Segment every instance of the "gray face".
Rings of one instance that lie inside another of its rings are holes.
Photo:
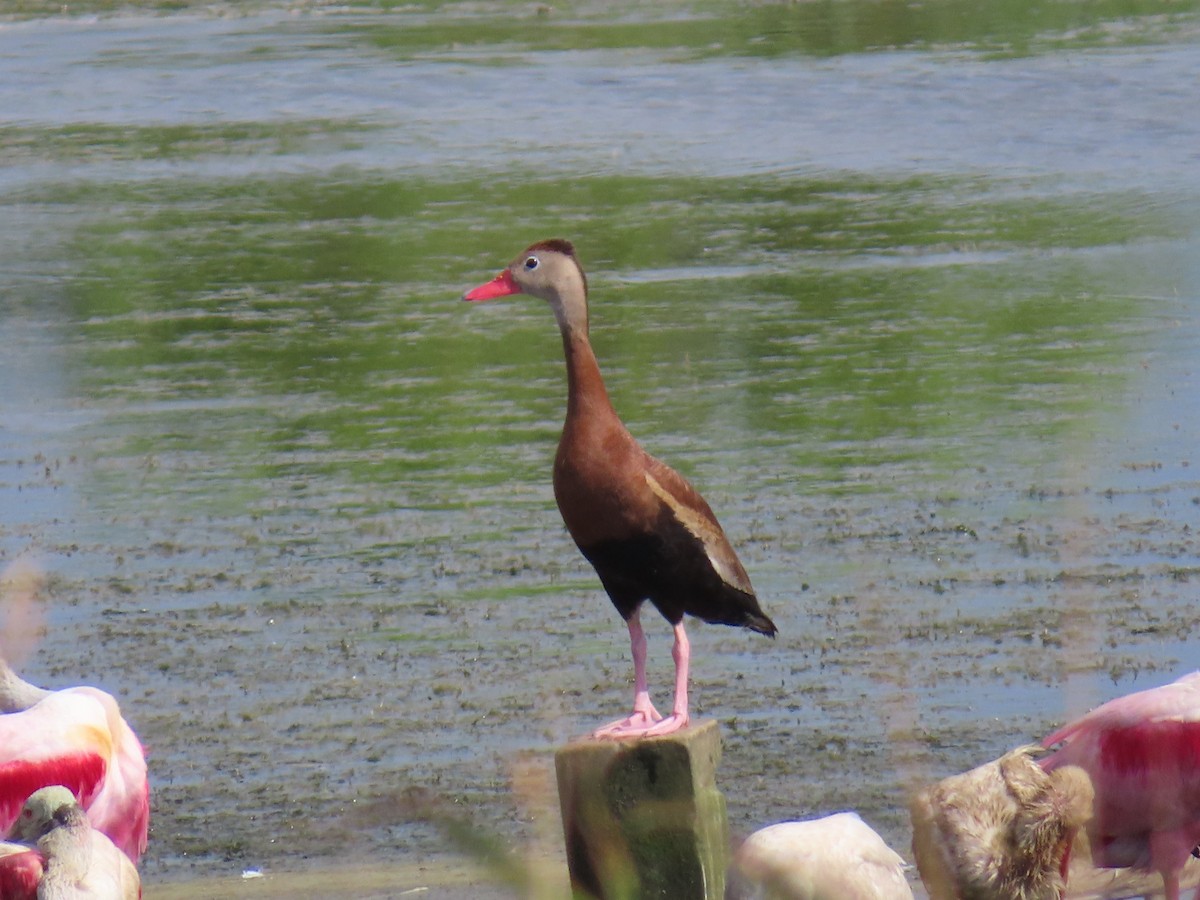
[[[580,268],[574,257],[550,248],[535,245],[516,258],[509,266],[509,272],[523,293],[546,300],[554,311],[561,328],[586,329],[587,317],[586,294],[586,281]]]

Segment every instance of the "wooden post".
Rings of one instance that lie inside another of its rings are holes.
[[[556,753],[556,772],[571,881],[577,896],[606,900],[722,900],[729,839],[725,800],[716,786],[716,771],[721,753],[720,728],[715,720],[705,720],[676,733],[662,737],[622,742],[584,739],[565,746]]]

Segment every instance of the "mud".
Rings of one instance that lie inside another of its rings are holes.
[[[530,240],[558,233],[575,238],[590,270],[593,338],[617,407],[638,438],[699,485],[722,521],[781,635],[775,640],[700,623],[692,627],[694,712],[723,724],[722,782],[735,835],[778,820],[854,808],[901,852],[908,846],[905,800],[912,785],[977,766],[1109,697],[1162,683],[1197,666],[1194,603],[1200,572],[1197,183],[1193,99],[1165,86],[1195,83],[1193,4],[1165,4],[1130,20],[1015,22],[1002,31],[955,3],[918,10],[891,35],[872,4],[730,6],[607,28],[605,3],[530,33],[506,6],[368,11],[273,5],[234,15],[229,7],[23,19],[0,27],[0,105],[6,113],[0,199],[0,563],[31,561],[46,577],[32,637],[7,650],[27,677],[49,687],[93,682],[116,695],[147,747],[153,786],[151,844],[142,866],[148,897],[270,895],[419,896],[562,895],[561,847],[551,771],[554,748],[625,710],[631,687],[626,632],[561,526],[548,481],[563,404],[562,350],[549,313],[536,303],[469,307],[456,299]],[[661,702],[671,678],[668,628],[648,614],[652,684]],[[834,10],[862,28],[809,21]],[[848,47],[808,40],[853,34]]]

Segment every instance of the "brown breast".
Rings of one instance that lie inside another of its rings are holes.
[[[609,407],[607,414],[601,411],[568,417],[555,460],[553,484],[558,505],[569,532],[580,547],[588,547],[603,541],[623,539],[643,533],[652,527],[661,504],[645,480],[645,454]]]

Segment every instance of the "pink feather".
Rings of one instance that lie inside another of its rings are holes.
[[[36,850],[17,844],[0,844],[0,898],[7,900],[37,900],[37,889],[43,875],[45,863],[43,856]]]
[[[93,826],[111,839],[135,864],[147,846],[149,817],[149,787],[142,745],[124,719],[114,698],[94,687],[76,687],[47,693],[26,709],[0,714],[0,834],[7,833],[28,796],[40,787],[61,784],[74,792]]]
[[[1062,747],[1041,762],[1047,772],[1064,765],[1078,765],[1090,775],[1095,791],[1095,815],[1088,827],[1094,865],[1104,868],[1130,867],[1159,872],[1163,875],[1167,898],[1178,898],[1178,877],[1193,848],[1200,842],[1200,671],[1167,685],[1114,699],[1054,732],[1041,743],[1048,748],[1061,743]]]

